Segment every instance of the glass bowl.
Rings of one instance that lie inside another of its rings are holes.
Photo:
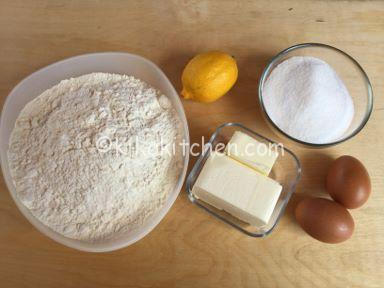
[[[226,123],[218,127],[211,137],[208,143],[205,145],[204,150],[197,160],[187,178],[186,185],[186,189],[190,201],[219,219],[229,224],[235,228],[250,236],[257,237],[262,237],[267,235],[272,232],[274,228],[283,214],[286,206],[292,195],[299,180],[301,173],[301,168],[299,160],[295,154],[281,144],[273,141],[261,135],[238,123]],[[278,156],[269,176],[282,185],[282,191],[269,221],[266,225],[260,226],[254,226],[239,220],[223,210],[220,210],[197,198],[192,194],[192,189],[207,159],[212,151],[217,151],[221,152],[229,141],[235,131],[240,131],[252,137],[258,141],[267,145],[272,145],[277,148],[274,151],[278,152]]]
[[[371,85],[367,75],[357,61],[344,52],[334,47],[328,45],[317,43],[305,43],[292,46],[277,54],[269,63],[262,73],[259,83],[259,98],[260,104],[264,117],[272,129],[275,133],[288,139],[308,147],[319,148],[326,147],[338,144],[350,139],[361,131],[369,119],[373,108],[373,94]],[[329,64],[337,73],[343,81],[349,92],[354,103],[355,113],[351,124],[346,132],[338,139],[331,142],[318,144],[303,141],[289,135],[280,129],[272,120],[269,116],[264,104],[263,95],[263,91],[264,85],[274,68],[282,62],[293,56],[311,56],[321,59]]]
[[[183,164],[180,170],[178,181],[166,200],[163,207],[157,211],[142,225],[136,229],[124,233],[115,238],[93,243],[68,238],[52,230],[40,222],[23,204],[18,197],[9,170],[7,155],[9,138],[19,113],[27,103],[62,80],[94,72],[104,72],[131,75],[141,79],[159,90],[170,99],[183,124],[182,129],[184,142],[189,144],[189,135],[186,117],[178,94],[162,70],[149,60],[133,54],[116,52],[105,52],[82,55],[66,59],[50,65],[35,72],[23,80],[11,91],[4,104],[1,116],[0,129],[0,146],[1,166],[5,181],[12,197],[21,212],[35,228],[52,239],[66,246],[89,252],[106,252],[122,248],[132,244],[147,235],[164,218],[176,199],[182,187],[185,177],[188,164],[189,153],[183,153]]]

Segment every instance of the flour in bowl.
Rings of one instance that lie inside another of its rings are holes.
[[[178,144],[183,139],[181,122],[169,99],[144,82],[129,76],[103,73],[94,73],[63,81],[43,93],[25,106],[18,118],[10,139],[8,157],[11,174],[19,199],[37,219],[53,230],[70,238],[93,242],[109,239],[138,227],[163,206],[168,196],[175,188],[182,167],[182,152]]]

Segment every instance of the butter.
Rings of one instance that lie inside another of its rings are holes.
[[[224,154],[217,152],[212,152],[201,171],[193,187],[192,192],[196,197],[220,210],[224,210],[239,219],[252,225],[258,226],[267,224],[272,214],[282,189],[282,186],[275,181],[257,172],[229,157]]]
[[[260,142],[246,134],[236,130],[226,147],[225,153],[229,156],[238,161],[260,172],[265,175],[269,175],[270,172],[278,156],[278,152],[270,149],[267,144]]]

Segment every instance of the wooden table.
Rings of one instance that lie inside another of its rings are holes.
[[[198,1],[67,1],[38,0],[32,1],[0,0],[0,106],[10,91],[20,80],[41,67],[69,56],[98,51],[124,51],[143,55],[158,64],[180,91],[180,74],[188,59],[198,52],[213,49],[226,50],[237,58],[240,72],[239,80],[230,94],[213,104],[207,105],[183,101],[189,123],[192,141],[209,136],[218,125],[227,121],[238,121],[268,136],[276,138],[262,119],[257,100],[258,77],[269,58],[290,45],[302,42],[321,42],[336,46],[350,54],[360,62],[370,77],[376,97],[372,117],[363,132],[345,144],[322,150],[312,150],[289,145],[299,156],[303,166],[303,177],[283,219],[273,234],[264,239],[250,238],[225,225],[191,204],[183,190],[171,210],[157,228],[141,241],[129,247],[115,252],[100,254],[83,253],[58,244],[38,232],[20,213],[13,202],[2,179],[0,185],[0,286],[5,287],[264,287],[384,287],[384,152],[383,148],[384,130],[384,2],[380,1]],[[293,220],[293,207],[300,195],[325,195],[323,185],[325,173],[331,159],[343,154],[355,155],[367,166],[373,183],[373,194],[365,206],[352,212],[356,225],[356,230],[351,240],[338,245],[323,244],[307,236]]]

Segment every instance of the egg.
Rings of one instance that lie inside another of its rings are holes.
[[[334,161],[331,166],[326,177],[326,189],[332,198],[347,208],[351,209],[360,207],[368,200],[371,190],[371,184],[369,174],[361,162],[357,159],[351,156],[341,156]]]
[[[295,210],[295,218],[304,231],[317,240],[327,243],[340,243],[350,238],[354,230],[354,222],[352,217],[346,208],[334,201],[322,198],[306,198],[298,203]]]

